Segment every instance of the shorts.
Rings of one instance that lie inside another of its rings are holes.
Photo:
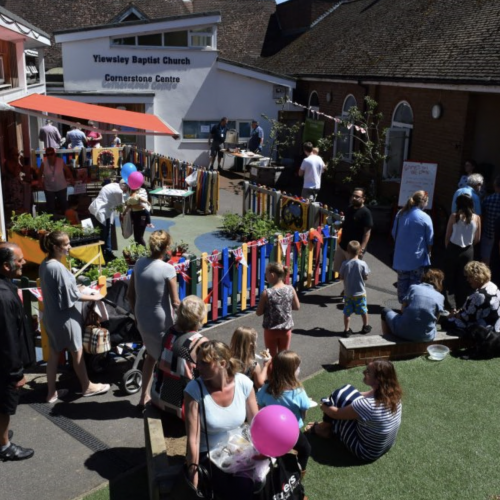
[[[223,143],[212,143],[210,151],[210,157],[214,157],[217,155],[219,161],[223,158],[224,154],[222,150]]]
[[[20,393],[19,388],[15,387],[16,382],[0,381],[0,413],[8,415],[15,415],[16,411],[19,401],[19,395]]]
[[[349,297],[345,297],[345,303],[344,307],[343,314],[348,317],[352,315],[353,313],[359,315],[367,314],[368,312],[367,304],[366,295],[360,295],[362,296]]]

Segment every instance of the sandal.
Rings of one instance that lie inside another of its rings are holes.
[[[316,427],[318,424],[318,422],[316,421],[314,422],[310,422],[305,428],[304,433],[307,434],[316,435]]]
[[[103,394],[109,391],[111,385],[107,384],[100,384],[98,389],[95,390],[95,391],[83,393],[82,397],[90,397],[98,395]]]
[[[60,400],[60,399],[65,397],[67,396],[69,392],[68,389],[59,389],[51,399],[46,401],[49,404],[53,404]]]

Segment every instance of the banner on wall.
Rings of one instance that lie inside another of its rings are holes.
[[[120,152],[120,148],[93,148],[92,151],[92,164],[101,167],[114,168],[118,168],[119,164]]]
[[[427,209],[432,209],[438,163],[425,163],[421,162],[405,161],[403,164],[398,204],[400,207],[405,205],[409,197],[410,197],[417,191],[422,190],[426,192],[428,196],[428,202]]]
[[[310,118],[306,118],[304,125],[303,138],[303,142],[308,142],[308,141],[312,142],[315,147],[317,145],[319,140],[323,138],[325,122],[320,120],[315,120]]]
[[[288,230],[297,231],[303,231],[307,230],[308,218],[309,202],[299,200],[283,196],[280,201],[281,205],[280,212],[281,210],[281,220],[285,225]]]

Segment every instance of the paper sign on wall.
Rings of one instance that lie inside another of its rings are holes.
[[[409,197],[410,197],[417,191],[422,190],[426,192],[428,196],[428,202],[427,209],[432,209],[437,170],[438,165],[435,163],[423,163],[419,162],[405,161],[403,164],[400,189],[398,204],[400,206],[405,205]]]

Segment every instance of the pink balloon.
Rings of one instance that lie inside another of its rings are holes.
[[[127,182],[130,188],[130,189],[135,190],[139,188],[143,185],[144,181],[143,173],[135,171],[137,172],[132,172],[129,176]]]
[[[294,414],[287,408],[277,405],[271,405],[260,410],[254,418],[251,425],[250,431],[253,443],[258,452],[269,457],[278,457],[283,455],[290,451],[297,442],[299,435],[299,429],[298,422]]]

